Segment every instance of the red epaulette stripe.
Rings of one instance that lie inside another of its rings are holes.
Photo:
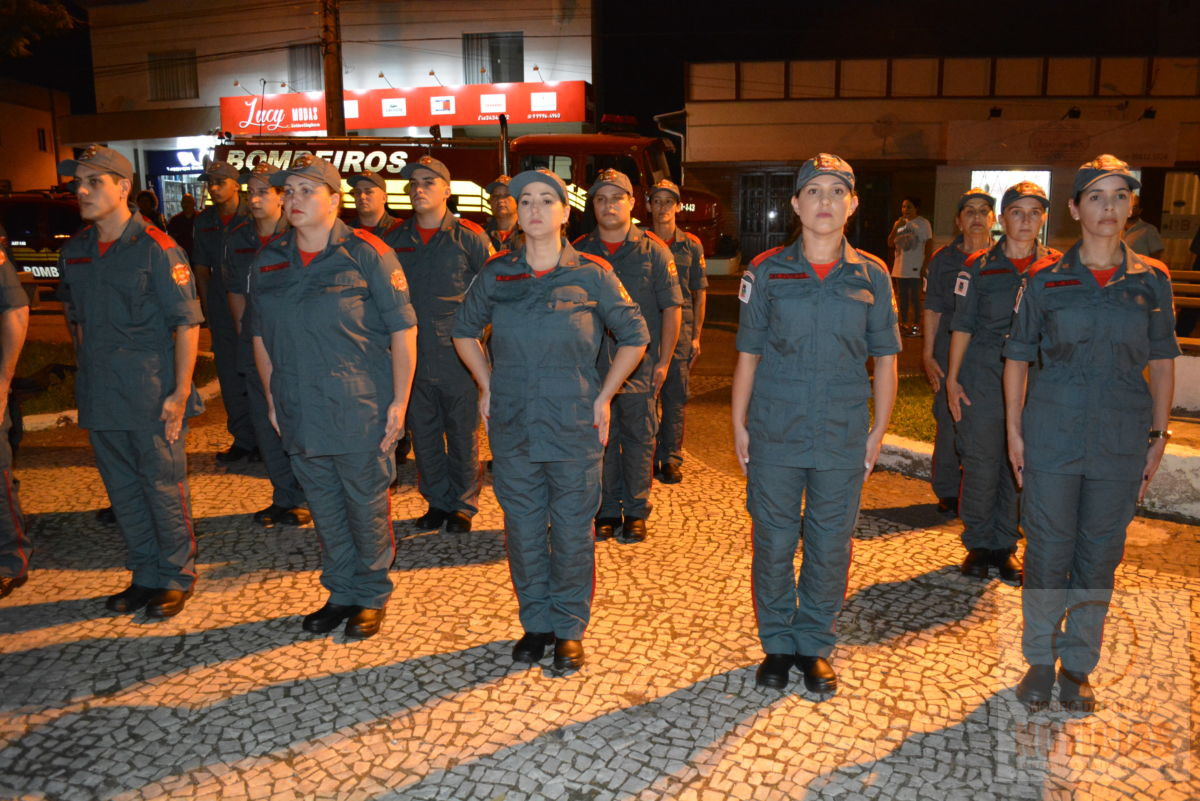
[[[458,219],[458,222],[469,230],[481,235],[487,236],[483,228],[472,220],[463,217]]]
[[[391,254],[391,248],[375,235],[364,229],[351,229],[354,235],[371,245],[380,256]]]
[[[1170,274],[1168,266],[1161,261],[1147,256],[1142,256],[1141,259],[1147,264],[1160,272],[1169,280],[1170,278]]]
[[[1031,276],[1042,270],[1053,266],[1061,260],[1063,254],[1055,252],[1040,259],[1030,266],[1028,274]]]
[[[588,234],[582,234],[577,239],[572,241],[572,245],[577,245],[589,236]]]
[[[643,231],[648,237],[665,247],[669,247],[665,241],[660,237],[650,230],[647,229]]]
[[[606,271],[611,271],[612,267],[610,263],[601,257],[589,253],[579,252],[580,256],[598,265]]]
[[[964,263],[968,266],[973,266],[982,256],[988,252],[986,248],[974,252],[968,255]]]
[[[488,264],[497,259],[510,253],[512,250],[506,249],[497,252],[492,256],[487,259],[484,264]]]
[[[178,247],[176,242],[165,232],[155,227],[148,226],[145,231],[152,239],[164,249],[170,249]]]
[[[751,267],[756,267],[766,259],[784,250],[784,246],[777,246],[761,253],[752,260],[750,264]]]
[[[855,248],[856,252],[873,262],[877,266],[886,272],[890,272],[886,263],[879,257],[871,253]]]

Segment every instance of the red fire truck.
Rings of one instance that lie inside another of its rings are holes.
[[[635,191],[634,218],[647,225],[650,218],[645,205],[647,190],[658,180],[671,177],[666,156],[671,144],[665,140],[631,134],[602,133],[594,134],[530,134],[511,139],[443,139],[439,137],[403,139],[270,137],[236,138],[217,146],[214,157],[244,171],[264,160],[285,169],[297,155],[308,152],[332,162],[345,176],[368,169],[386,177],[390,208],[402,216],[411,208],[399,174],[406,162],[428,154],[447,164],[452,176],[452,208],[460,214],[481,222],[489,210],[485,186],[502,173],[514,174],[525,169],[549,169],[563,178],[571,192],[570,203],[577,213],[575,227],[586,231],[592,224],[586,191],[600,171],[610,167],[629,175]],[[715,195],[682,188],[682,210],[677,219],[680,226],[700,237],[708,257],[716,252],[721,208]]]

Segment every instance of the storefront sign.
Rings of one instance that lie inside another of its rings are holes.
[[[343,98],[347,129],[477,125],[496,123],[500,114],[505,114],[511,124],[586,121],[588,110],[588,84],[582,80],[557,82],[487,84],[345,91]],[[285,94],[245,95],[220,98],[221,127],[236,137],[294,133],[312,133],[326,128],[323,92],[296,92]]]
[[[204,159],[212,157],[212,150],[181,150],[153,151],[146,151],[146,158],[147,170],[150,175],[174,175],[199,174],[204,171]]]

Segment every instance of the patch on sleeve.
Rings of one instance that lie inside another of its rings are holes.
[[[399,292],[406,292],[408,287],[405,275],[402,269],[398,269],[393,271],[390,275],[390,282],[393,289]]]
[[[954,289],[954,294],[960,296],[966,296],[968,291],[970,280],[969,273],[965,271],[961,271],[957,276]]]
[[[191,281],[191,272],[189,267],[182,263],[177,263],[171,267],[171,274],[174,281],[178,286],[183,287],[189,285]]]
[[[672,260],[667,263],[667,270],[670,275],[678,281],[677,268],[675,262]]]
[[[1021,285],[1019,286],[1015,301],[1013,312],[1016,314],[1019,310],[1023,295],[1024,290],[1026,286],[1025,281],[1022,281]]]
[[[749,303],[752,293],[753,285],[753,274],[747,271],[743,276],[739,285],[738,298],[741,303]]]

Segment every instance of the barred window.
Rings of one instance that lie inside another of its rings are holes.
[[[516,82],[524,81],[523,32],[499,32],[478,34],[463,34],[462,39],[464,74],[464,82],[468,84]]]
[[[323,61],[319,44],[311,44],[293,45],[288,47],[288,84],[294,91],[322,91],[324,86]]]
[[[195,49],[153,52],[148,53],[149,85],[149,100],[176,100],[198,98],[197,65]]]

